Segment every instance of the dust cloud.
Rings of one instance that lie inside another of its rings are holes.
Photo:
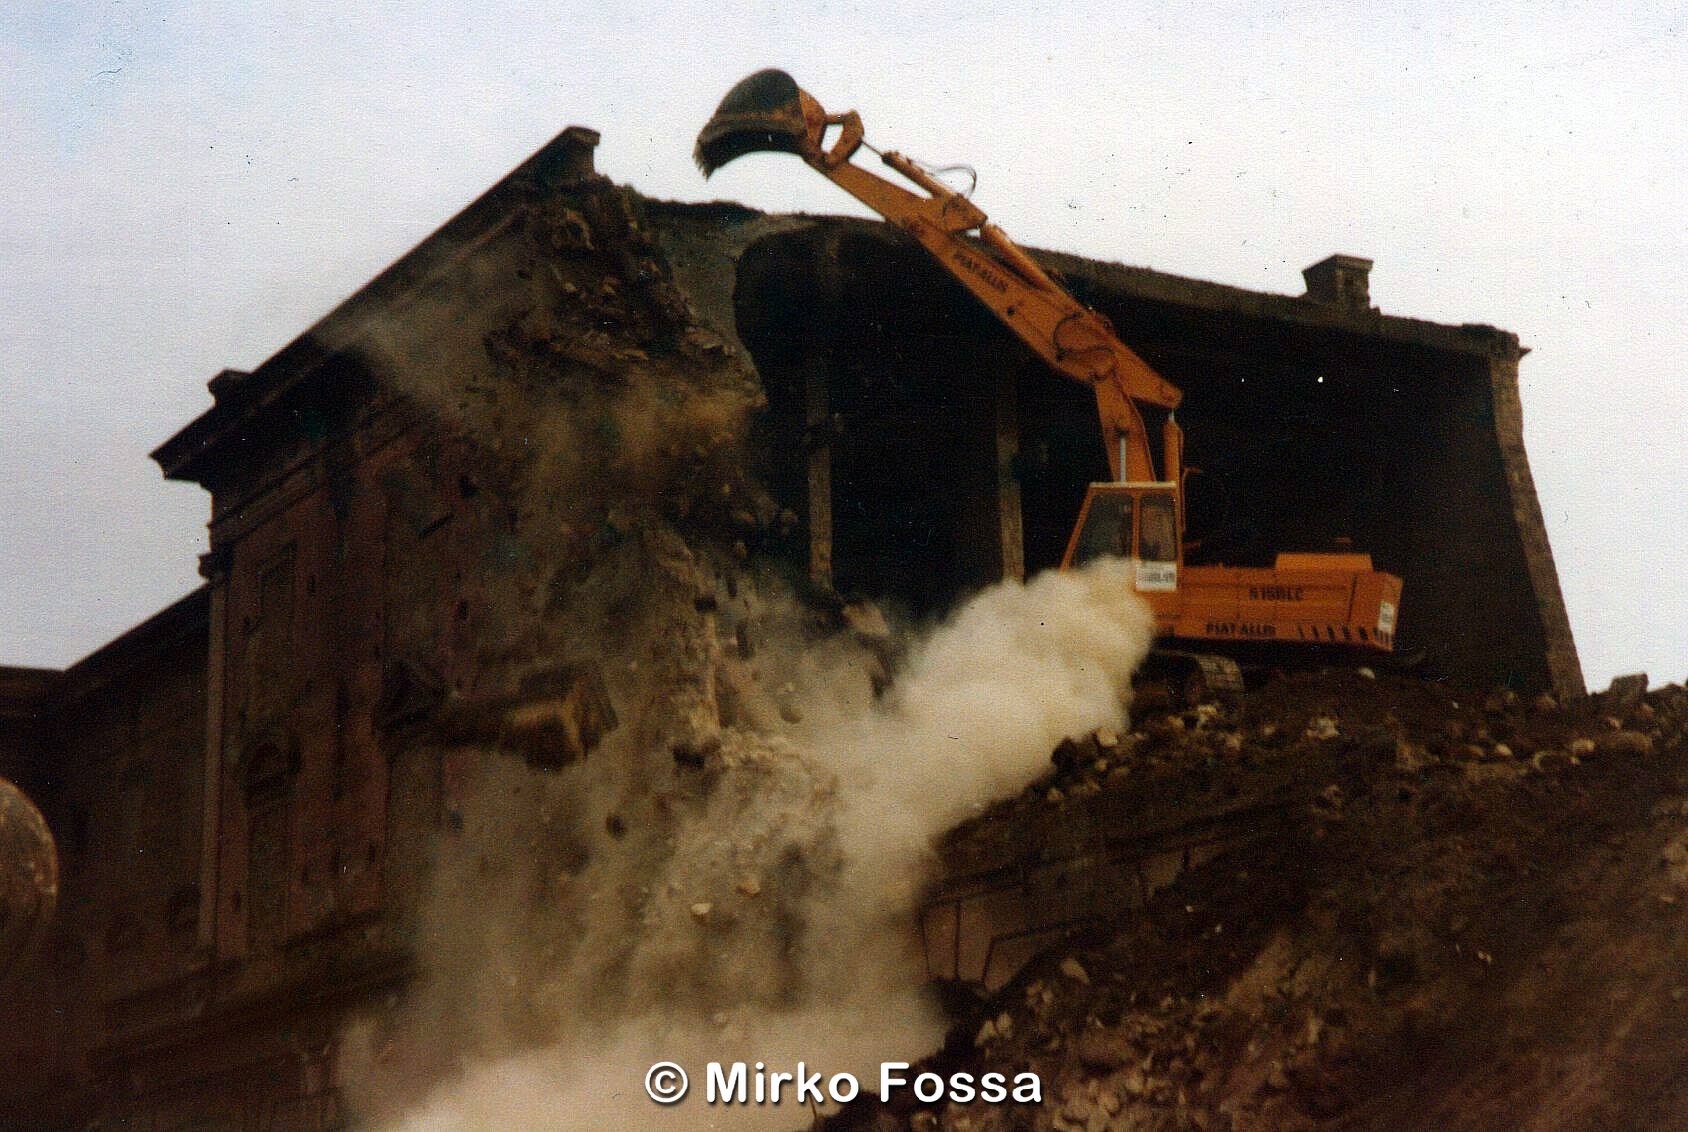
[[[364,1028],[345,1069],[366,1107],[397,1129],[792,1127],[809,1119],[794,1106],[706,1106],[702,1099],[705,1063],[740,1061],[850,1073],[871,1086],[881,1060],[913,1060],[941,1042],[944,1023],[927,994],[913,917],[936,837],[989,802],[1037,778],[1060,738],[1122,721],[1131,672],[1146,651],[1152,623],[1123,563],[1098,563],[1084,570],[991,587],[906,648],[892,687],[876,700],[863,674],[872,659],[845,636],[768,643],[754,666],[718,650],[711,668],[718,696],[731,686],[739,722],[721,725],[687,748],[635,748],[636,719],[589,759],[552,775],[495,763],[453,849],[441,857],[420,944],[423,988],[399,1018]],[[677,1109],[659,1108],[643,1094],[643,1071],[656,1060],[677,1061],[693,1074],[694,1094]],[[447,1078],[431,1095],[405,1097],[404,1079],[419,1071]],[[788,624],[774,601],[763,624]]]

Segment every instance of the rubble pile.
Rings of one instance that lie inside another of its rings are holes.
[[[1039,846],[1040,831],[1107,820],[1157,829],[1205,812],[1272,801],[1289,819],[1260,838],[1186,871],[1141,907],[1055,947],[961,1020],[930,1068],[944,1074],[1037,1071],[1044,1083],[1042,1108],[980,1104],[903,1108],[892,1123],[915,1129],[1591,1128],[1672,1126],[1688,1107],[1688,741],[1688,696],[1680,686],[1646,692],[1643,677],[1568,711],[1547,695],[1525,700],[1505,690],[1475,701],[1430,684],[1366,672],[1286,676],[1252,696],[1240,711],[1209,703],[1188,711],[1139,712],[1130,733],[1100,732],[1058,749],[1050,775],[951,836],[952,860],[1000,856],[1014,844]],[[844,1113],[839,1126],[861,1126],[862,1113]]]

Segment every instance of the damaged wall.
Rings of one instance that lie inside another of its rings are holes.
[[[207,592],[201,588],[64,672],[30,672],[30,700],[0,703],[0,721],[27,713],[33,723],[27,735],[0,736],[0,772],[25,785],[55,833],[60,871],[58,911],[32,962],[0,989],[0,1056],[10,1069],[0,1077],[0,1122],[19,1127],[75,1127],[87,1117],[87,1090],[114,1080],[111,1054],[140,1031],[177,1022],[193,1013],[199,987],[189,976],[202,962],[195,943],[202,853],[200,807],[204,742]]]
[[[1045,255],[1081,299],[1111,317],[1120,336],[1187,395],[1177,414],[1188,439],[1191,536],[1200,541],[1191,561],[1268,566],[1277,551],[1363,550],[1405,582],[1398,651],[1425,653],[1430,674],[1479,689],[1497,684],[1580,696],[1582,679],[1522,445],[1516,387],[1517,337],[1485,326],[1446,327],[1383,315],[1361,304],[1266,295],[1063,256]],[[923,613],[1013,569],[1016,538],[1028,572],[1057,564],[1089,481],[1108,478],[1091,394],[1053,374],[919,250],[881,224],[819,219],[803,231],[774,233],[749,244],[739,262],[737,320],[769,393],[770,482],[782,503],[808,518],[815,451],[830,448],[832,577],[841,590],[902,597]],[[818,425],[813,410],[817,385],[829,404]]]

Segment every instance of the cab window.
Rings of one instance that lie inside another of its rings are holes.
[[[1177,536],[1173,498],[1166,494],[1149,494],[1141,498],[1139,557],[1142,561],[1159,562],[1173,562],[1177,560]]]
[[[1074,566],[1102,556],[1125,557],[1129,555],[1132,526],[1132,497],[1124,493],[1098,493],[1093,495],[1086,511],[1074,554]]]

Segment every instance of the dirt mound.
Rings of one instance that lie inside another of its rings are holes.
[[[1157,828],[1197,812],[1270,802],[1290,817],[1270,835],[1190,868],[1137,909],[1051,950],[963,1020],[932,1068],[944,1073],[1036,1070],[1044,1083],[1042,1107],[973,1104],[899,1111],[894,1123],[913,1128],[1667,1128],[1688,1111],[1688,751],[1684,689],[1597,698],[1575,712],[1501,692],[1477,702],[1413,680],[1331,674],[1288,677],[1257,693],[1239,714],[1212,707],[1140,717],[1132,733],[1064,745],[1052,775],[952,837],[951,860],[1001,856],[1038,828],[1106,819]]]

